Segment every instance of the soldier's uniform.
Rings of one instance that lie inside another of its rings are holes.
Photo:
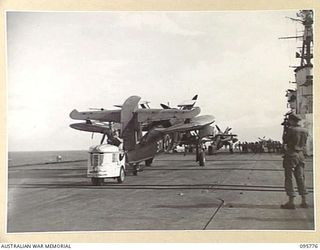
[[[281,206],[283,208],[294,209],[293,198],[295,195],[293,184],[293,176],[295,177],[298,188],[299,194],[304,198],[307,193],[305,185],[305,178],[304,174],[305,160],[304,154],[308,133],[306,129],[301,127],[297,124],[294,126],[289,126],[286,132],[283,136],[283,141],[286,146],[286,150],[283,159],[283,164],[285,175],[285,188],[286,192],[289,197],[290,201],[288,203]],[[292,114],[288,117],[297,123],[301,119],[298,115]],[[304,199],[301,205],[303,207],[308,207]]]

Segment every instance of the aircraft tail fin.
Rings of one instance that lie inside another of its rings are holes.
[[[136,131],[137,133],[136,124],[136,116],[135,112],[138,108],[138,104],[141,98],[142,97],[136,96],[131,96],[126,100],[122,106],[121,113],[120,122],[121,120],[121,135],[124,141],[124,150],[133,150],[136,144],[137,138]]]
[[[191,110],[194,106],[197,100],[198,96],[199,95],[195,95],[191,100],[190,100],[185,101],[177,106],[180,107],[180,109],[187,110]]]

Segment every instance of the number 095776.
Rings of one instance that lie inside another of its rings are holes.
[[[301,244],[299,245],[301,249],[317,249],[318,248],[318,244]]]

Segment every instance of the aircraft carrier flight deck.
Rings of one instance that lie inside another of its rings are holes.
[[[286,199],[281,155],[273,153],[255,154],[247,154],[219,152],[213,155],[207,156],[205,166],[201,167],[194,161],[195,155],[191,154],[184,155],[180,153],[168,154],[163,154],[156,158],[151,166],[144,166],[136,177],[128,170],[125,180],[121,185],[114,179],[107,180],[100,186],[93,186],[87,175],[87,164],[85,160],[45,164],[10,166],[8,172],[8,196],[7,233],[32,232],[108,231],[171,230],[314,230],[313,162],[311,157],[307,159],[305,172],[308,195],[309,208],[299,208],[299,196],[296,200],[297,207],[293,210],[281,209],[280,206]]]

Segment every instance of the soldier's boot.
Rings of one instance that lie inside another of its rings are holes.
[[[301,202],[300,207],[304,208],[308,208],[308,205],[306,201],[306,196],[302,195],[301,198]]]
[[[281,208],[284,209],[295,209],[294,198],[295,197],[289,197],[289,201],[286,203],[281,205]]]

